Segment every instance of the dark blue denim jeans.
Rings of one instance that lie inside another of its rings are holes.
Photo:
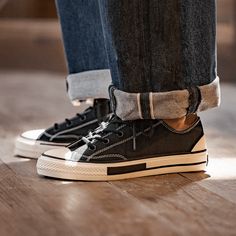
[[[101,19],[98,2],[97,0],[56,0],[57,10],[61,25],[64,47],[66,56],[69,75],[67,78],[68,93],[71,100],[76,103],[79,100],[84,100],[88,98],[104,98],[108,97],[108,87],[111,83],[111,77],[109,68],[109,64],[106,51],[103,32]]]
[[[203,1],[199,0],[64,0],[57,0],[58,10],[60,16],[65,47],[70,75],[68,76],[69,92],[73,91],[72,99],[84,99],[90,97],[105,97],[107,88],[110,81],[110,71],[112,76],[112,85],[110,92],[115,113],[123,119],[140,119],[173,118],[180,117],[187,114],[208,109],[219,105],[219,83],[216,71],[216,11],[215,0]]]

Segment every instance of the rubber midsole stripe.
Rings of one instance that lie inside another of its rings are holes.
[[[207,161],[201,161],[203,162],[189,163],[185,163],[169,165],[160,166],[148,168],[146,168],[146,163],[144,163],[133,165],[126,166],[112,167],[108,167],[107,170],[107,175],[112,175],[123,174],[135,172],[148,170],[164,168],[174,167],[183,166],[191,166],[203,164],[207,163]]]

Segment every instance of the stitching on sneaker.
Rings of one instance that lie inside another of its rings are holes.
[[[98,119],[94,119],[96,120],[93,120],[89,122],[88,122],[76,127],[62,131],[59,132],[53,135],[48,134],[48,133],[46,134],[50,135],[51,139],[53,139],[58,136],[65,133],[79,129],[91,124],[95,123],[99,120]]]
[[[134,138],[132,137],[134,136],[131,136],[119,142],[113,144],[107,147],[97,151],[97,152],[94,153],[90,156],[91,158],[96,155],[103,152],[104,151],[111,149],[113,147],[117,146],[126,142]],[[138,132],[136,135],[136,137],[140,136],[143,132],[145,132],[149,131],[151,128],[152,127],[148,128],[142,131],[142,132]],[[160,120],[159,122],[153,125],[153,127],[154,127],[158,126],[161,122]]]
[[[124,160],[127,160],[127,158],[122,155],[118,154],[110,154],[108,155],[94,156],[90,158],[91,157],[87,158],[86,162],[87,161],[89,161],[93,159],[100,159],[108,157],[108,158],[111,157],[116,157],[120,158]]]

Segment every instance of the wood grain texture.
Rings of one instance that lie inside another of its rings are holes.
[[[236,235],[236,149],[235,145],[236,137],[236,111],[234,111],[234,95],[236,91],[236,87],[228,84],[223,85],[223,100],[221,108],[203,113],[202,117],[207,135],[210,158],[208,173],[189,173],[164,175],[120,181],[99,183],[62,181],[46,178],[38,177],[35,170],[35,160],[13,157],[14,138],[19,132],[29,129],[46,127],[57,121],[74,114],[77,110],[70,105],[65,93],[65,86],[61,75],[12,72],[0,72],[0,140],[1,144],[0,153],[0,236],[37,235],[84,235],[88,236],[121,235],[160,235],[164,236],[175,235],[215,235]]]

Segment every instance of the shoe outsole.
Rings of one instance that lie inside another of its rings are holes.
[[[190,172],[205,171],[207,165],[208,159],[208,155],[206,150],[196,152],[187,154],[157,157],[116,163],[92,163],[76,162],[56,159],[43,155],[38,159],[37,164],[37,173],[44,176],[62,179],[72,180],[95,181],[105,181],[126,179],[147,176],[165,174],[171,173]]]

